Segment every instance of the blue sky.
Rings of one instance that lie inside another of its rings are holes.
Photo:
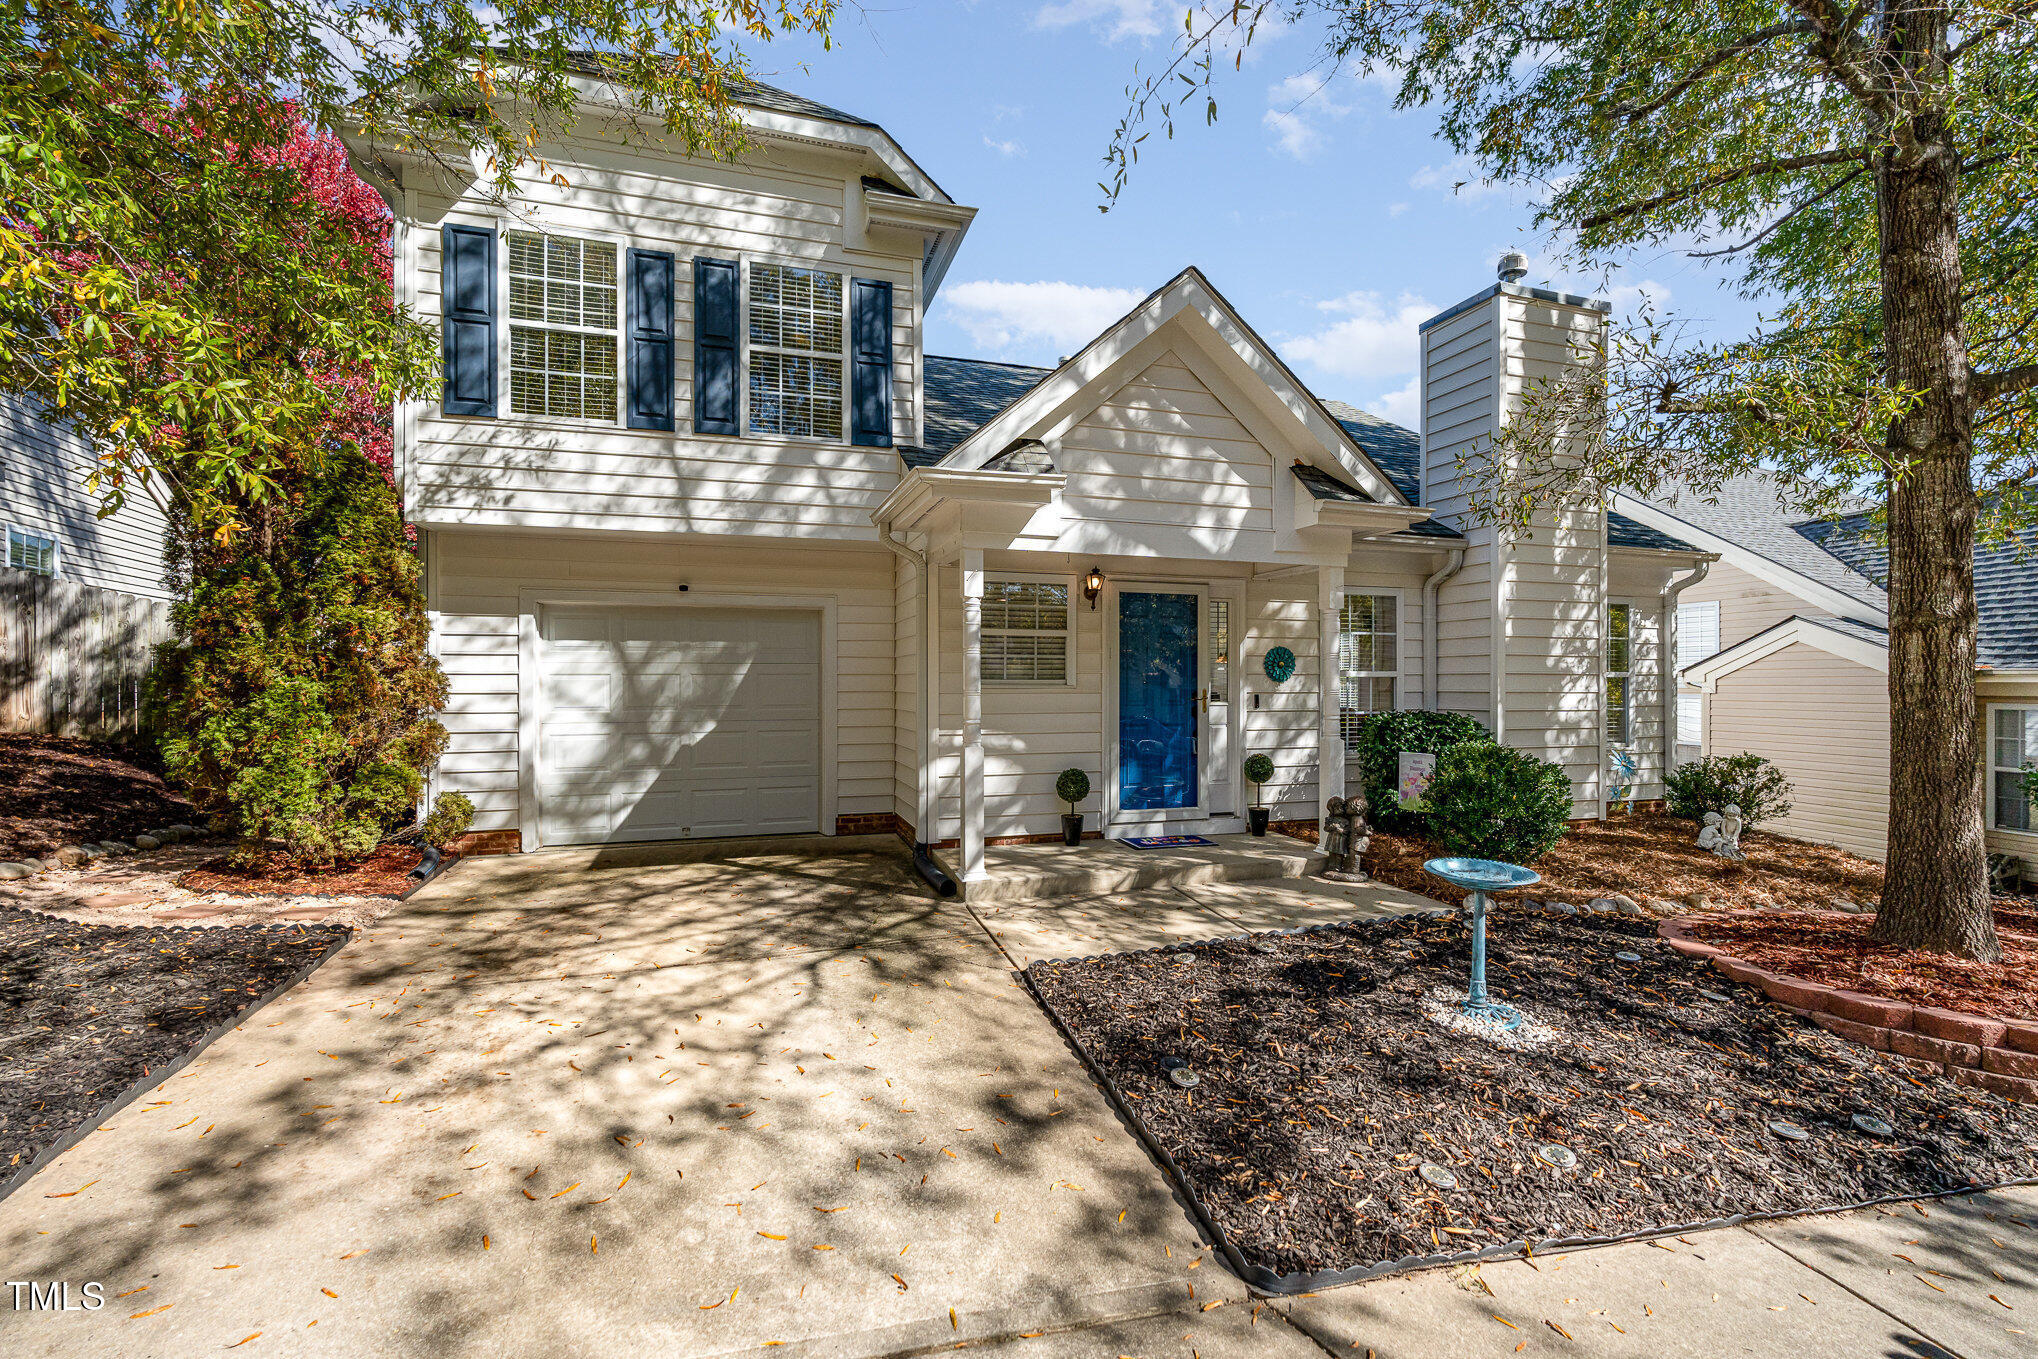
[[[1600,279],[1565,272],[1535,233],[1527,191],[1481,183],[1437,136],[1434,111],[1393,112],[1385,85],[1322,69],[1309,31],[1263,33],[1240,72],[1226,72],[1219,85],[1220,122],[1208,128],[1194,115],[1170,143],[1154,135],[1119,206],[1100,214],[1102,159],[1135,69],[1162,65],[1181,26],[1184,0],[870,0],[866,9],[845,8],[833,52],[784,41],[750,52],[759,77],[880,122],[954,198],[981,210],[927,322],[930,352],[1045,364],[1072,353],[1136,299],[1195,263],[1321,395],[1344,399],[1413,426],[1418,418],[1413,385],[1417,322],[1489,284],[1500,252],[1520,247],[1533,259],[1529,282],[1605,293]],[[1705,331],[1744,331],[1754,311],[1678,251],[1639,255],[1606,281],[1617,307],[1631,305],[1642,288]]]

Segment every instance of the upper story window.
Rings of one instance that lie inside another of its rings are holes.
[[[2033,802],[2025,782],[2034,764],[2038,764],[2038,707],[1999,706],[1991,708],[1990,775],[1991,824],[1995,829],[2026,832],[2033,830]]]
[[[1355,749],[1363,718],[1375,712],[1392,711],[1396,707],[1399,666],[1399,598],[1393,594],[1349,593],[1344,596],[1339,618],[1338,661],[1340,731],[1348,749]]]
[[[54,536],[10,525],[6,532],[6,563],[12,569],[45,576],[57,575],[58,545]]]
[[[512,413],[616,422],[618,417],[618,250],[613,244],[513,230],[507,234],[509,259],[510,406]]]
[[[987,683],[1028,683],[1067,684],[1069,677],[1069,588],[1066,584],[992,579],[985,582],[981,613],[981,679]]]
[[[748,416],[750,432],[829,440],[844,438],[846,339],[843,276],[830,272],[757,262],[748,266]]]
[[[1631,681],[1633,608],[1628,603],[1614,603],[1609,606],[1606,658],[1606,739],[1613,745],[1627,745],[1631,739]]]

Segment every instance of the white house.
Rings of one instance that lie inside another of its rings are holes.
[[[35,405],[20,397],[0,395],[0,532],[5,532],[0,568],[154,600],[173,597],[164,573],[165,515],[145,490],[138,489],[117,514],[100,518],[101,498],[86,485],[99,460],[91,444],[65,423],[49,421]]]
[[[1674,488],[1651,499],[1617,495],[1615,509],[1716,553],[1720,560],[1681,596],[1676,662],[1682,681],[1678,743],[1685,756],[1753,751],[1774,760],[1795,785],[1794,810],[1768,828],[1881,859],[1886,851],[1891,714],[1888,675],[1887,544],[1865,507],[1833,519],[1796,510],[1765,475],[1749,475],[1732,480],[1711,500]],[[1988,849],[2024,861],[2026,875],[2038,875],[2038,828],[2022,784],[2023,770],[2038,760],[2038,540],[1979,545],[1975,562],[1980,631],[1976,688],[1983,713]]]
[[[1604,304],[1498,281],[1423,326],[1423,436],[1312,394],[1201,271],[1186,268],[1051,371],[926,354],[921,323],[973,219],[882,127],[775,89],[738,88],[752,148],[735,164],[687,158],[632,112],[588,62],[579,123],[540,148],[557,177],[530,175],[507,205],[430,157],[356,141],[356,166],[393,204],[399,301],[444,326],[445,398],[398,411],[397,470],[407,513],[422,533],[436,647],[453,683],[439,784],[474,798],[478,844],[502,849],[746,834],[895,832],[916,843],[957,845],[965,879],[982,874],[985,842],[1057,833],[1056,773],[1074,765],[1092,776],[1091,826],[1110,834],[1242,830],[1253,797],[1240,763],[1264,751],[1278,771],[1264,792],[1276,822],[1309,822],[1346,783],[1346,736],[1364,713],[1395,707],[1460,710],[1568,769],[1580,818],[1603,814],[1613,744],[1631,746],[1643,771],[1637,797],[1657,797],[1675,708],[1662,666],[1677,590],[1710,554],[1598,505],[1549,516],[1529,538],[1470,524],[1457,468],[1517,407],[1524,385],[1574,359],[1576,337],[1602,324]]]

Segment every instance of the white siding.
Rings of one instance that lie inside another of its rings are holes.
[[[1708,752],[1723,755],[1752,752],[1773,761],[1793,785],[1793,811],[1788,817],[1764,824],[1762,830],[1835,845],[1878,860],[1886,853],[1890,753],[1886,675],[1816,648],[1797,643],[1723,677],[1708,701]]]
[[[915,830],[915,840],[926,840],[919,825],[918,786],[924,674],[921,647],[925,610],[917,566],[895,556],[893,607],[894,648],[893,759],[893,812]]]
[[[1319,813],[1317,770],[1321,754],[1320,706],[1321,638],[1314,574],[1306,573],[1250,588],[1246,597],[1245,628],[1237,653],[1243,666],[1244,738],[1240,759],[1262,752],[1271,758],[1275,773],[1262,792],[1273,821],[1315,818]],[[1277,685],[1266,676],[1262,660],[1274,646],[1286,646],[1297,658],[1290,680]],[[1254,790],[1245,784],[1243,806],[1252,805]]]
[[[135,485],[124,508],[104,520],[96,517],[102,500],[84,484],[98,461],[90,445],[67,425],[47,423],[33,406],[20,398],[0,396],[0,535],[8,523],[59,540],[59,577],[86,585],[160,599],[173,597],[164,580],[163,553],[165,518],[145,489]],[[0,538],[0,566],[4,566],[4,538]]]
[[[1429,328],[1421,335],[1424,469],[1423,503],[1436,509],[1438,517],[1466,534],[1464,567],[1439,590],[1437,602],[1437,708],[1469,715],[1491,727],[1494,720],[1494,662],[1497,609],[1493,530],[1471,521],[1469,496],[1459,480],[1458,458],[1475,454],[1497,430],[1500,379],[1498,311],[1490,300]]]
[[[477,803],[476,831],[519,829],[519,642],[523,591],[655,592],[684,605],[681,583],[693,594],[794,595],[832,598],[836,608],[836,813],[887,813],[895,807],[894,592],[888,552],[730,546],[711,549],[625,536],[553,537],[492,532],[438,531],[427,538],[435,645],[450,680],[450,697],[442,719],[452,737],[439,771],[439,788],[467,793]]]
[[[919,442],[919,238],[852,227],[846,207],[861,192],[855,174],[837,163],[786,148],[759,148],[738,167],[659,153],[638,134],[629,145],[590,133],[544,148],[565,186],[535,176],[520,184],[508,226],[675,253],[677,432],[633,431],[611,424],[511,416],[505,399],[495,420],[445,417],[433,406],[416,409],[403,465],[409,513],[424,522],[872,540],[870,512],[896,484],[901,465],[895,450],[761,436],[701,436],[691,432],[692,258],[769,259],[893,284],[894,443]],[[440,316],[440,237],[432,225],[410,231],[415,309],[430,324]],[[497,213],[479,187],[454,203],[415,195],[421,221],[494,222]]]
[[[1717,602],[1719,606],[1719,647],[1723,649],[1737,644],[1794,615],[1824,616],[1830,612],[1724,561],[1714,563],[1704,579],[1684,591],[1679,598],[1681,603]]]

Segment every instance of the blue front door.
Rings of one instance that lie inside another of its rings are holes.
[[[1198,708],[1199,600],[1195,594],[1126,591],[1119,593],[1119,806],[1128,812],[1193,808],[1199,804],[1198,735],[1200,724]]]

